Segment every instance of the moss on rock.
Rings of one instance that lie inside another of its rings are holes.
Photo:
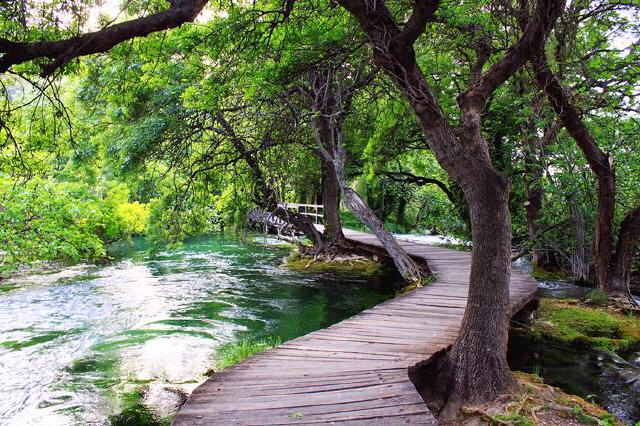
[[[298,253],[293,253],[286,259],[285,264],[288,269],[298,272],[321,273],[336,273],[371,276],[384,274],[384,269],[381,263],[359,256],[349,256],[337,257],[332,260],[318,259],[302,256]]]
[[[562,343],[616,352],[623,352],[640,345],[640,320],[634,316],[628,315],[603,307],[587,306],[575,300],[560,300],[542,299],[536,318],[532,326],[533,337],[550,339]]]

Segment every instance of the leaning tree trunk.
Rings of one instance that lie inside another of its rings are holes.
[[[335,172],[345,204],[354,215],[374,233],[392,259],[399,272],[405,280],[410,283],[418,283],[422,280],[423,272],[414,261],[398,243],[394,236],[387,230],[385,229],[384,225],[369,206],[356,191],[349,186],[344,173],[344,166],[346,157],[346,153],[340,142],[341,138],[341,132],[337,129],[336,134],[333,161]],[[324,155],[328,155],[325,150]]]
[[[343,83],[334,81],[334,70],[330,67],[325,68],[317,67],[309,70],[309,80],[311,84],[311,90],[307,92],[311,99],[311,108],[315,115],[313,122],[318,153],[323,164],[332,169],[331,177],[335,179],[345,204],[354,215],[376,235],[393,261],[402,277],[409,283],[418,283],[422,280],[423,272],[414,261],[398,243],[391,233],[386,230],[383,224],[370,207],[348,184],[344,170],[346,153],[342,144],[344,119],[349,110],[352,99],[359,82],[353,82],[351,87],[336,87]],[[338,210],[335,211],[336,219],[339,226]]]
[[[609,155],[601,150],[585,125],[582,120],[578,108],[573,104],[569,94],[561,84],[549,67],[544,51],[539,50],[532,61],[538,86],[546,95],[552,107],[568,132],[583,153],[589,165],[597,180],[598,203],[595,236],[596,271],[598,289],[613,296],[617,293],[609,278],[609,271],[613,256],[613,225],[615,209],[616,185],[616,178],[613,160]]]

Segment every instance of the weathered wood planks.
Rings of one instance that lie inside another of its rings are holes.
[[[391,425],[400,424],[437,424],[407,376],[407,367],[431,355],[455,341],[466,305],[470,254],[408,241],[399,241],[412,256],[424,258],[437,279],[435,283],[378,305],[337,324],[290,341],[276,348],[255,356],[212,377],[196,389],[177,415],[173,425],[266,425],[299,424]],[[511,303],[514,313],[532,299],[537,284],[529,275],[513,270],[510,285]],[[345,230],[346,237],[365,245],[382,246],[371,234]]]

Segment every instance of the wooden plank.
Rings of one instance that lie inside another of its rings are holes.
[[[406,367],[426,358],[455,341],[467,301],[471,254],[400,239],[400,243],[410,255],[424,260],[436,277],[436,282],[385,302],[334,325],[291,341],[254,357],[215,375],[195,390],[174,421],[175,425],[345,424],[350,425],[435,424],[435,420],[407,377]],[[513,310],[521,307],[533,297],[537,284],[530,276],[519,271],[513,271],[510,282],[510,299]],[[362,246],[383,247],[373,235],[345,229],[345,237]]]

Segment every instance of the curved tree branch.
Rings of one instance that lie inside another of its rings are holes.
[[[16,42],[0,38],[0,51],[3,55],[0,59],[0,72],[5,72],[12,66],[40,58],[47,58],[52,60],[42,65],[42,76],[50,75],[57,69],[63,66],[74,58],[92,54],[105,52],[121,42],[152,33],[178,27],[184,23],[193,21],[209,0],[180,0],[172,2],[170,7],[164,11],[155,14],[113,25],[100,30],[64,40],[54,41],[24,42]]]
[[[521,37],[515,45],[511,46],[503,58],[491,67],[474,82],[473,82],[468,90],[460,95],[458,101],[461,106],[472,105],[477,109],[482,109],[494,90],[509,78],[522,66],[531,59],[533,53],[542,47],[546,38],[553,27],[564,6],[564,0],[538,0],[534,12],[528,21]]]
[[[434,15],[440,4],[440,0],[414,0],[413,11],[398,37],[397,41],[402,44],[412,45],[425,30],[426,24],[433,19]]]
[[[398,182],[409,183],[415,184],[421,186],[431,184],[435,185],[444,192],[447,197],[452,204],[456,205],[456,198],[453,193],[445,183],[437,179],[420,176],[416,175],[406,172],[385,172],[384,174],[391,179]]]

